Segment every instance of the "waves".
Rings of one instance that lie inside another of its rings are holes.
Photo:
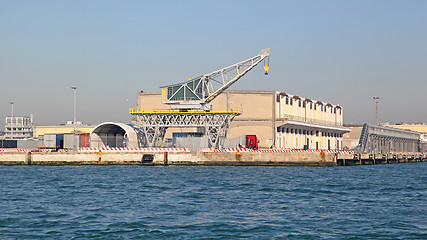
[[[228,239],[367,239],[375,238],[392,239],[418,239],[427,238],[427,201],[426,163],[348,167],[344,168],[288,167],[235,167],[231,166],[215,167],[172,166],[164,167],[120,166],[64,166],[60,167],[42,166],[21,167],[5,166],[0,168],[0,235],[2,239]]]

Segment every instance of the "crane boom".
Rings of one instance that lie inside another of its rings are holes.
[[[205,75],[200,76],[182,83],[165,86],[162,87],[162,102],[166,104],[170,104],[173,109],[205,109],[209,108],[209,103],[213,101],[218,96],[258,64],[270,55],[270,48],[266,48],[261,50],[259,54],[251,58]],[[266,74],[268,70],[268,66],[265,66]]]

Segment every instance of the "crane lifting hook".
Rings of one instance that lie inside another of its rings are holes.
[[[267,64],[265,67],[264,65],[265,75],[268,75],[269,66]]]
[[[267,59],[268,63],[266,65],[266,61],[264,59],[264,65],[265,75],[268,75],[269,65],[268,67],[269,63],[269,58]]]

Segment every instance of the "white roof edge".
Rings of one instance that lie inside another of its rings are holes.
[[[283,125],[291,124],[301,126],[316,128],[333,130],[335,131],[350,132],[351,130],[351,128],[346,127],[332,126],[316,124],[312,123],[302,122],[290,120],[287,120],[289,121],[285,124]]]

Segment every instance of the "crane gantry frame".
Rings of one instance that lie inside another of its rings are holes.
[[[163,139],[168,127],[196,127],[204,129],[204,133],[208,138],[209,147],[222,149],[229,126],[234,118],[242,113],[241,109],[230,109],[226,111],[218,112],[213,112],[210,104],[215,98],[262,61],[269,57],[271,48],[261,49],[259,54],[253,57],[227,67],[182,83],[170,85],[162,87],[162,103],[170,105],[170,110],[164,111],[154,111],[148,112],[141,109],[133,108],[130,109],[130,114],[137,116],[137,124],[134,126],[144,133],[143,141],[143,145],[150,147],[158,146]],[[266,63],[264,67],[266,75],[269,67]]]

